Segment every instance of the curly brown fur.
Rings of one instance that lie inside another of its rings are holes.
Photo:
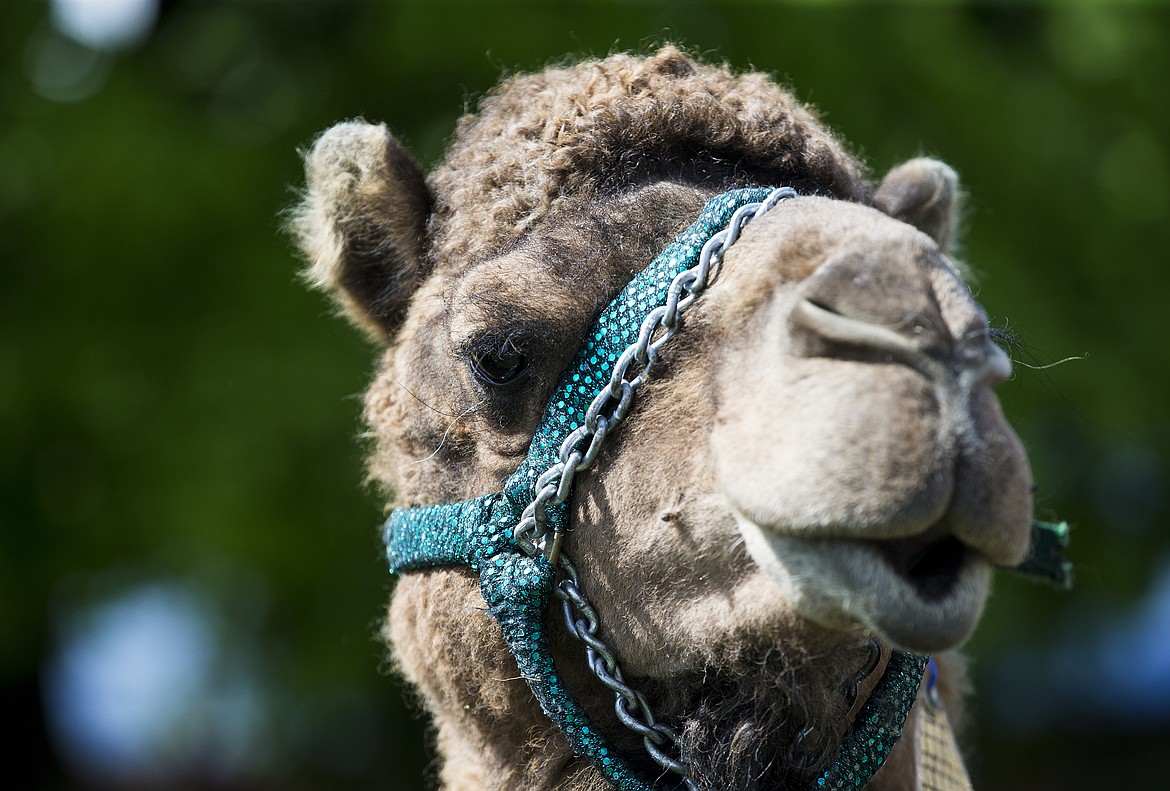
[[[622,54],[507,80],[480,102],[477,113],[463,117],[443,163],[429,179],[438,201],[431,225],[437,261],[481,260],[514,242],[560,207],[625,191],[635,185],[662,181],[692,184],[720,191],[736,186],[781,184],[845,199],[865,200],[870,192],[862,167],[804,106],[762,74],[734,75],[728,68],[697,64],[674,47],[665,47],[648,59]]]
[[[681,733],[694,778],[702,788],[733,788],[747,791],[798,788],[836,752],[847,713],[845,687],[851,671],[835,662],[827,663],[789,643],[781,652],[774,647],[752,652],[670,685],[676,694],[659,693],[674,710],[683,712]],[[812,728],[813,735],[802,741],[798,736],[804,728]]]

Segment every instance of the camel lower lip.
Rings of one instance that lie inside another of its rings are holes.
[[[987,598],[991,566],[981,554],[938,530],[911,538],[874,540],[854,539],[809,539],[764,529],[739,515],[740,529],[751,557],[779,585],[787,600],[794,603],[798,612],[810,620],[835,630],[854,631],[859,627],[902,649],[923,652],[946,650],[962,643],[973,630]]]

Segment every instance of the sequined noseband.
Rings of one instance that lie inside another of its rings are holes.
[[[795,192],[786,188],[733,190],[709,200],[698,219],[625,287],[603,312],[550,399],[524,461],[499,492],[462,502],[395,510],[387,521],[383,533],[393,574],[442,566],[464,566],[478,573],[482,595],[497,622],[522,674],[547,716],[557,725],[577,755],[586,757],[619,791],[658,791],[665,788],[645,781],[599,732],[577,700],[568,693],[554,663],[545,626],[545,612],[555,595],[564,602],[569,632],[585,643],[590,669],[615,692],[615,709],[622,723],[641,735],[649,756],[687,788],[695,789],[682,756],[672,756],[679,739],[669,727],[655,720],[644,697],[624,680],[615,657],[598,635],[596,615],[583,596],[576,570],[560,550],[574,475],[588,467],[606,435],[624,419],[634,392],[652,368],[661,345],[681,327],[681,312],[700,294],[711,271],[746,222]],[[916,699],[927,657],[895,651],[882,677],[868,697],[832,764],[811,785],[819,789],[862,788],[888,756]],[[1064,581],[1068,570],[1059,553],[1065,539],[1063,526],[1033,524],[1033,554],[1020,570]]]

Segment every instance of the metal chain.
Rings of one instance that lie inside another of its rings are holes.
[[[546,508],[567,501],[575,475],[593,464],[607,435],[624,420],[632,405],[636,391],[646,381],[659,358],[660,349],[673,338],[682,327],[682,316],[703,292],[718,269],[728,248],[738,239],[744,226],[783,200],[798,195],[792,188],[776,188],[762,202],[745,204],[734,213],[726,228],[716,233],[703,245],[697,265],[676,275],[669,288],[666,304],[652,309],[642,321],[637,340],[622,352],[615,364],[608,384],[597,393],[587,410],[584,423],[568,435],[559,449],[559,459],[536,479],[534,500],[527,506],[513,534],[518,545],[532,555],[544,553],[552,564],[561,566],[565,575],[553,590],[562,601],[566,623],[570,633],[584,644],[590,671],[615,694],[615,712],[623,725],[641,736],[647,755],[666,771],[677,775],[688,791],[698,791],[683,762],[666,751],[679,752],[679,736],[665,724],[657,722],[644,696],[626,682],[614,653],[597,635],[600,624],[597,614],[583,594],[575,567],[560,551],[563,535],[558,529],[550,539],[546,523]]]
[[[531,555],[544,552],[555,565],[560,548],[560,535],[549,541],[545,513],[549,506],[564,503],[569,496],[575,475],[591,466],[607,436],[628,414],[636,391],[646,380],[659,358],[660,349],[682,328],[682,315],[705,289],[728,249],[739,237],[743,227],[754,218],[763,214],[780,201],[798,195],[791,187],[775,189],[763,202],[746,204],[735,212],[725,229],[714,234],[704,245],[697,265],[678,274],[671,283],[666,304],[652,309],[641,324],[638,339],[624,350],[614,365],[609,384],[597,393],[587,410],[583,424],[569,434],[559,449],[559,459],[539,476],[534,486],[535,496],[526,508],[513,532],[516,543]]]
[[[561,600],[566,623],[570,633],[584,644],[588,664],[593,674],[615,694],[615,712],[623,725],[641,736],[645,750],[654,761],[666,771],[676,774],[689,791],[698,791],[685,765],[663,750],[679,751],[680,738],[669,726],[656,721],[643,694],[628,684],[613,651],[597,634],[600,624],[596,611],[582,593],[577,572],[572,563],[562,554],[558,563],[565,574],[553,590]]]

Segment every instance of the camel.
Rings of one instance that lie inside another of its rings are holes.
[[[387,127],[355,119],[326,130],[305,155],[307,188],[291,222],[312,283],[382,350],[363,408],[370,435],[369,477],[385,494],[396,583],[384,629],[395,663],[432,718],[445,789],[804,788],[824,783],[899,657],[935,654],[909,670],[903,725],[881,769],[854,782],[873,789],[915,789],[967,782],[953,744],[967,682],[957,649],[981,617],[994,567],[1016,567],[1029,553],[1033,485],[1025,452],[1003,415],[993,390],[1011,371],[951,254],[960,199],[956,173],[940,161],[918,157],[892,169],[878,184],[815,115],[765,75],[699,63],[669,45],[648,56],[619,54],[507,78],[460,121],[445,158],[428,177]],[[459,518],[500,507],[553,410],[574,362],[613,299],[697,221],[729,200],[757,204],[770,199],[720,255],[623,415],[547,518],[519,531],[450,533],[443,508],[466,507]],[[506,558],[559,588],[522,628],[509,621],[478,570]],[[649,713],[651,743],[668,756],[655,761],[615,708],[615,695],[591,670],[608,652]],[[560,615],[570,567],[573,587],[595,614],[604,651],[587,654]],[[545,679],[516,646],[529,638],[548,648]],[[928,737],[944,744],[950,780],[926,759]],[[426,545],[413,562],[394,541]],[[469,545],[490,540],[496,556]]]

